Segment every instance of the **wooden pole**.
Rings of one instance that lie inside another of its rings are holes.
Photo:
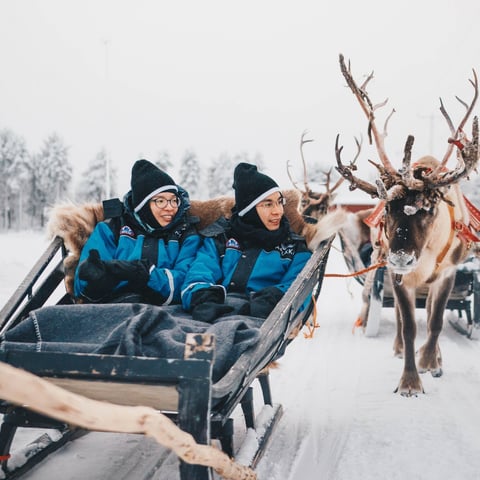
[[[169,418],[150,407],[136,406],[122,406],[94,400],[72,393],[28,372],[0,362],[0,398],[50,417],[88,430],[144,434],[154,438],[157,442],[173,451],[185,462],[210,467],[227,480],[256,480],[256,473],[248,467],[236,463],[223,452],[211,446],[197,444],[191,435],[181,430]]]

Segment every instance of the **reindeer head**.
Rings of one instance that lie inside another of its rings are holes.
[[[345,66],[344,58],[340,54],[340,65],[342,73],[368,119],[368,133],[371,144],[373,138],[381,163],[370,162],[378,169],[379,177],[374,185],[354,176],[352,164],[344,165],[341,160],[341,154],[343,147],[339,147],[337,135],[335,150],[337,162],[337,169],[343,177],[349,181],[351,190],[358,188],[383,201],[385,206],[385,214],[383,227],[388,249],[387,259],[391,268],[398,274],[408,273],[415,268],[419,257],[434,228],[435,220],[441,207],[445,210],[445,205],[454,206],[448,196],[449,190],[476,168],[479,154],[478,145],[478,118],[474,117],[472,131],[472,140],[468,140],[463,132],[463,128],[475,105],[478,95],[478,83],[475,71],[473,71],[474,79],[470,81],[474,88],[474,96],[469,106],[456,97],[468,110],[456,130],[441,101],[440,110],[446,119],[452,134],[446,154],[441,162],[430,156],[424,157],[411,165],[411,156],[414,139],[413,135],[408,137],[405,145],[402,166],[399,170],[395,169],[388,158],[384,146],[388,122],[395,110],[390,113],[385,123],[383,132],[379,131],[375,123],[375,111],[385,105],[387,101],[377,105],[373,105],[366,91],[367,83],[373,78],[373,74],[369,75],[364,83],[359,87],[353,78],[349,67]],[[452,170],[447,170],[446,165],[455,145],[458,149],[457,156],[457,166]],[[450,222],[446,222],[446,228],[450,228]]]
[[[304,144],[314,141],[311,139],[305,139],[306,132],[303,132],[300,143],[300,152],[303,166],[304,182],[304,190],[301,189],[293,179],[290,170],[290,162],[287,162],[287,172],[290,180],[295,189],[299,191],[301,195],[299,210],[301,214],[307,221],[314,223],[327,214],[328,211],[332,204],[336,194],[335,192],[345,179],[341,176],[332,187],[330,186],[331,178],[331,169],[323,173],[325,180],[324,184],[325,188],[325,193],[315,192],[309,187],[308,180],[307,169],[303,149]],[[362,143],[355,139],[358,151],[352,163],[353,165],[360,152]]]

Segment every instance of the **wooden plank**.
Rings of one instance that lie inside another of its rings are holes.
[[[198,378],[181,381],[179,387],[179,395],[178,424],[179,428],[190,433],[198,444],[210,445],[211,437],[210,427],[211,405],[211,387],[212,383],[211,376],[212,368],[211,369],[209,378]],[[214,355],[215,337],[211,334],[187,334],[185,349],[185,359],[193,359],[197,358],[209,361],[212,367]],[[212,470],[202,466],[190,464],[180,461],[180,480],[212,480]]]
[[[198,359],[190,359],[186,361],[182,359],[172,359],[145,357],[133,357],[76,353],[19,351],[10,350],[6,352],[0,352],[0,360],[13,366],[25,369],[39,376],[100,379],[107,379],[115,381],[129,380],[138,383],[145,382],[178,383],[179,379],[186,378],[208,377],[210,373],[210,366],[209,361]]]
[[[52,383],[69,391],[86,397],[91,399],[129,406],[147,406],[165,412],[176,412],[178,408],[178,401],[179,395],[175,386],[158,385],[149,385],[134,383],[113,382],[64,378],[42,377]]]
[[[7,302],[0,312],[0,326],[3,332],[4,328],[8,328],[8,322],[11,316],[24,300],[28,296],[32,294],[32,286],[38,279],[45,270],[62,245],[62,239],[56,237],[49,245],[46,250],[29,272],[11,297]]]

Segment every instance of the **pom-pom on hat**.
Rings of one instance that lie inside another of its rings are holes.
[[[142,208],[151,198],[159,193],[166,191],[178,192],[178,189],[173,179],[165,172],[147,160],[142,159],[135,162],[132,168],[131,179],[131,188],[134,211],[139,212]]]
[[[280,192],[280,188],[275,181],[266,175],[258,172],[257,167],[254,165],[242,162],[236,166],[234,173],[234,179],[233,188],[235,192],[235,201],[239,217],[242,217],[255,207],[257,204],[270,195],[275,192]]]

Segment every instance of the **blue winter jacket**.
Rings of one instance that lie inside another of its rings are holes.
[[[190,311],[193,292],[215,285],[221,285],[226,288],[226,293],[240,293],[248,297],[266,287],[275,287],[285,293],[304,267],[311,255],[303,239],[292,232],[288,241],[277,246],[271,251],[260,249],[244,249],[235,238],[228,236],[228,226],[225,231],[204,238],[203,243],[198,252],[195,261],[187,273],[182,290],[182,303],[185,310]],[[247,267],[248,277],[240,290],[233,280],[239,277],[236,271],[240,262],[247,264],[251,258],[254,267]],[[220,230],[224,230],[228,223],[223,220]]]
[[[131,191],[126,195],[123,204],[121,215],[112,219],[98,223],[83,248],[75,274],[74,283],[74,292],[76,297],[81,297],[88,283],[79,278],[79,266],[89,255],[90,250],[97,249],[101,259],[105,261],[112,260],[131,260],[148,259],[155,266],[151,271],[147,286],[142,293],[149,303],[162,304],[181,303],[181,289],[185,276],[193,261],[201,243],[201,238],[194,225],[199,220],[186,213],[190,205],[187,193],[179,187],[182,202],[174,219],[168,226],[154,230],[145,225],[131,207]],[[128,285],[126,281],[122,281],[113,290],[112,297],[128,294]]]

